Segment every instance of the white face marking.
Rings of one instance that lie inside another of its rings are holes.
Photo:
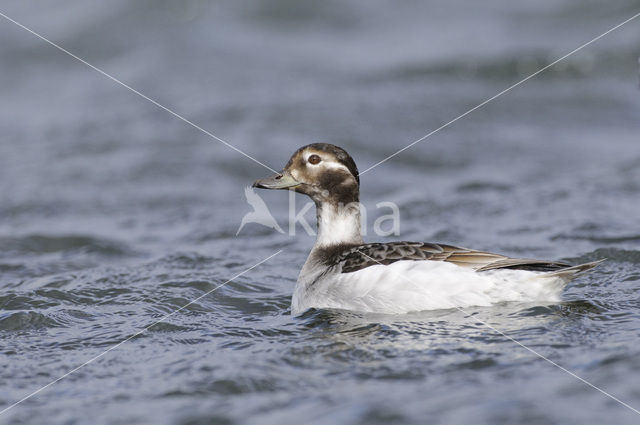
[[[347,167],[340,163],[324,156],[319,153],[313,152],[307,152],[305,155],[305,165],[309,167],[322,167],[326,169],[341,170],[348,171],[346,172],[351,173]],[[316,155],[320,156],[321,160],[319,163],[315,164],[309,163],[309,156]]]
[[[327,162],[325,163],[325,167],[329,169],[338,169],[343,170],[349,173],[350,175],[350,172],[347,167],[340,163],[330,161],[332,162]]]

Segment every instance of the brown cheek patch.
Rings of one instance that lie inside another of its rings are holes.
[[[338,188],[339,186],[348,181],[351,176],[344,172],[337,172],[332,170],[332,172],[329,171],[325,171],[320,174],[319,179],[320,186],[325,189],[333,190]]]
[[[319,183],[321,188],[329,191],[332,202],[337,203],[341,203],[345,205],[352,202],[358,202],[359,198],[358,193],[358,187],[350,173],[346,172],[322,173]]]

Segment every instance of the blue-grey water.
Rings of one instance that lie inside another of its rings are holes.
[[[368,209],[369,240],[401,239],[444,242],[509,254],[581,262],[609,258],[600,268],[568,285],[563,303],[540,305],[506,304],[493,307],[387,316],[316,310],[292,318],[288,307],[297,274],[314,240],[298,226],[295,236],[289,235],[287,193],[261,193],[285,234],[251,223],[236,237],[242,216],[250,210],[243,188],[270,172],[0,16],[0,410],[48,384],[276,252],[281,253],[0,415],[0,424],[391,424],[498,424],[639,423],[640,415],[481,324],[482,320],[634,408],[640,409],[640,94],[638,87],[640,20],[633,21],[399,155],[362,175],[362,202]],[[0,0],[0,11],[277,170],[298,146],[319,140],[345,146],[363,170],[640,11],[638,1],[516,1],[460,2],[322,1],[81,1],[59,2]],[[400,235],[383,238],[371,232],[378,202],[396,202],[401,214]]]

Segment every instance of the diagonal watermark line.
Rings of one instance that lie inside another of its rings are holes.
[[[54,47],[75,59],[99,73],[118,84],[167,112],[186,123],[203,133],[237,152],[249,159],[275,173],[277,173],[277,171],[258,160],[236,147],[199,126],[186,118],[135,89],[106,72],[91,64],[62,47],[22,24],[16,21],[0,11],[0,16],[20,27]]]
[[[378,166],[401,153],[451,125],[457,121],[489,103],[506,93],[541,73],[579,51],[640,16],[640,12],[629,18],[587,42],[530,75],[480,103],[462,114],[425,135],[399,150],[383,159],[358,174],[361,175]]]
[[[640,411],[607,392],[567,369],[531,348],[525,345],[517,340],[494,327],[481,319],[477,318],[460,307],[454,306],[458,311],[489,328],[496,333],[525,349],[536,356],[544,360],[559,369],[608,397],[624,406],[634,412],[640,415]],[[392,269],[388,269],[392,272],[408,282],[415,285],[415,282],[414,282],[402,274]],[[357,250],[363,255],[376,263],[385,267],[389,267],[361,251]]]
[[[142,334],[154,326],[164,321],[185,308],[226,285],[235,279],[241,276],[267,261],[283,251],[278,249],[278,251],[250,267],[221,284],[212,289],[172,312],[167,314],[158,320],[109,348],[103,352],[71,370],[58,378],[10,405],[0,411],[0,416],[14,407],[29,399],[44,390],[53,385],[82,368],[86,366],[127,342],[136,337]]]

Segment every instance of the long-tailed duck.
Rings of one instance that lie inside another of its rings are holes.
[[[315,143],[298,149],[280,173],[256,181],[253,186],[266,189],[287,189],[308,195],[316,203],[317,221],[317,239],[299,275],[292,299],[292,314],[299,314],[310,308],[333,308],[369,312],[398,314],[422,310],[484,306],[507,301],[534,302],[559,301],[561,292],[565,285],[578,274],[599,265],[599,261],[572,266],[564,262],[511,258],[498,254],[436,243],[408,242],[364,243],[361,236],[359,201],[359,175],[355,162],[344,149],[331,144]]]

